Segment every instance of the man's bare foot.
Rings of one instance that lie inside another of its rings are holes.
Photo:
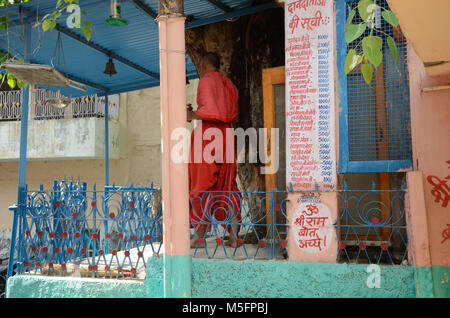
[[[235,248],[239,247],[239,246],[238,242],[234,239],[230,239],[224,243],[224,245],[230,247]]]
[[[190,247],[191,249],[196,247],[198,245],[197,238],[193,238],[191,239],[190,240]]]
[[[199,238],[200,239],[194,238],[193,237],[190,241],[190,246],[191,248],[202,247],[206,244],[204,240],[205,239]]]

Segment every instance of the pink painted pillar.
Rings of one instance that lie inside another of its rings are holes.
[[[411,264],[415,265],[416,275],[416,289],[418,297],[434,297],[433,286],[432,267],[430,249],[429,230],[423,180],[424,180],[422,171],[411,171],[407,173],[407,185],[408,183],[407,197],[405,201],[406,205],[407,228],[408,244],[408,257]]]
[[[185,39],[185,19],[183,15],[183,1],[160,0],[158,21],[159,27],[160,55],[160,86],[161,108],[162,164],[163,229],[164,255],[164,297],[191,297],[191,266],[189,225],[188,168],[187,163],[174,161],[171,157],[171,151],[176,142],[171,140],[171,135],[175,128],[186,128],[186,98]]]

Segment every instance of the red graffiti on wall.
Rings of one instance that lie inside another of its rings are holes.
[[[444,238],[442,242],[441,240],[441,244],[443,244],[445,241],[450,240],[450,224],[447,224],[447,228],[443,230],[442,235],[443,239]]]
[[[433,188],[430,193],[434,196],[436,204],[437,203],[441,203],[443,208],[444,207],[448,207],[447,206],[450,201],[450,187],[448,183],[447,185],[448,180],[450,180],[450,175],[441,180],[439,177],[431,175],[427,176],[427,180],[433,187]],[[449,170],[450,168],[450,160],[449,160],[445,162],[449,165]]]
[[[322,11],[319,10],[318,9],[313,17],[303,18],[299,18],[299,16],[298,15],[294,15],[290,21],[289,26],[292,32],[292,34],[294,33],[295,29],[299,27],[299,23],[302,28],[306,30],[312,30],[316,27],[320,27],[321,23],[323,24],[321,25],[326,25],[331,22],[329,17],[323,17],[322,15]]]
[[[317,247],[319,251],[322,251],[322,247],[327,246],[326,235],[320,237],[318,232],[320,228],[326,226],[326,220],[329,218],[326,216],[312,216],[319,213],[319,207],[315,204],[308,204],[305,209],[301,211],[301,216],[296,218],[295,223],[294,223],[297,227],[298,232],[297,233],[300,238],[298,241],[299,248]]]

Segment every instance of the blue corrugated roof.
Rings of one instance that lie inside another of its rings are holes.
[[[110,0],[79,0],[81,8],[87,12],[87,18],[92,24],[95,29],[88,46],[80,29],[69,29],[66,24],[67,13],[63,14],[58,21],[58,28],[61,32],[65,61],[65,66],[61,60],[60,71],[65,72],[73,78],[89,84],[87,93],[72,88],[69,93],[73,97],[88,94],[104,94],[106,89],[108,93],[117,93],[151,87],[159,85],[159,50],[158,25],[150,15],[142,9],[142,5],[157,14],[158,10],[158,0],[122,1],[122,17],[129,21],[129,25],[122,27],[113,27],[105,24],[104,19],[110,15]],[[253,6],[251,0],[184,0],[185,15],[193,17],[193,21],[186,23],[186,28],[190,28],[220,21],[274,7],[274,2]],[[44,15],[55,10],[56,0],[34,0],[27,3],[9,6],[8,11],[12,22],[9,31],[9,52],[18,58],[23,57],[24,46],[20,31],[22,26],[13,24],[21,19],[19,7],[23,8],[22,20],[31,24],[41,20]],[[43,32],[42,27],[32,27],[31,38],[31,63],[50,64],[55,50],[58,34],[58,30]],[[110,52],[113,53],[115,67],[118,73],[111,77],[103,73]],[[186,55],[186,72],[189,79],[197,78],[197,72],[190,58]],[[8,42],[5,29],[0,34],[0,51],[8,51]],[[61,92],[69,96],[68,90],[62,87]],[[0,11],[0,16],[5,14],[4,6]],[[136,2],[142,3],[140,8]]]

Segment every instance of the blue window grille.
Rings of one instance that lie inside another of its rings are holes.
[[[344,64],[348,50],[355,48],[357,52],[362,50],[360,45],[353,43],[347,44],[345,40],[345,26],[347,17],[351,10],[357,6],[358,0],[340,0],[336,2],[337,16],[337,56],[338,64],[340,109],[339,120],[339,169],[339,173],[392,172],[412,167],[412,159],[410,121],[409,82],[408,78],[406,41],[399,27],[394,28],[383,20],[379,11],[375,20],[376,28],[389,35],[395,39],[398,49],[398,63],[395,62],[385,40],[383,46],[383,63],[375,70],[370,86],[365,83],[359,68],[356,68],[345,77]],[[377,4],[387,9],[389,7],[385,0],[378,0]],[[362,22],[357,14],[352,23],[356,24]],[[362,36],[369,35],[369,27]],[[384,34],[375,34],[384,38]]]

